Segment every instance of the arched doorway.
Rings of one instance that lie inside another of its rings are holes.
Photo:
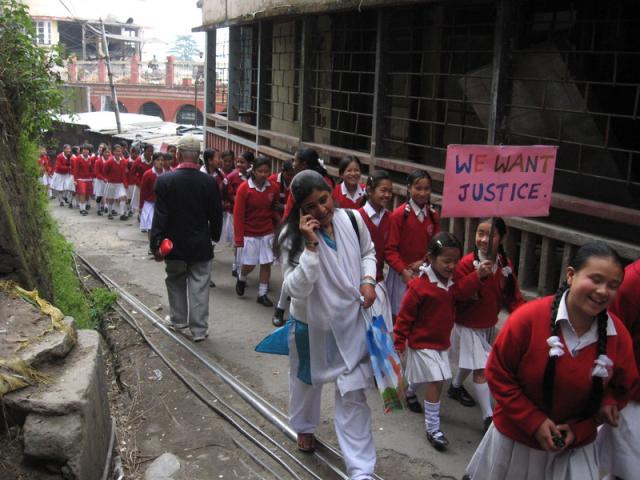
[[[161,107],[157,103],[153,102],[146,102],[140,107],[139,112],[141,114],[155,116],[159,117],[164,121],[164,114]]]
[[[196,120],[197,125],[203,125],[203,120],[202,113],[197,109],[197,121],[196,118],[196,110],[194,105],[187,104],[182,106],[176,113],[176,123],[190,125],[194,125],[194,120]]]

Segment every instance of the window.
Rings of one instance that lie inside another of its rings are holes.
[[[52,26],[50,21],[38,21],[32,23],[36,31],[36,35],[35,40],[37,45],[51,45],[52,40],[51,35]]]

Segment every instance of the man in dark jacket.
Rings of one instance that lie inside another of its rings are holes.
[[[221,235],[222,223],[222,206],[218,188],[214,178],[199,171],[198,160],[201,142],[193,136],[188,135],[182,137],[178,143],[176,156],[178,163],[176,171],[159,176],[155,185],[156,201],[150,240],[150,248],[157,260],[165,260],[166,282],[170,306],[170,328],[176,331],[189,327],[194,341],[202,341],[208,336],[209,288],[211,261],[213,256],[212,241],[218,241]],[[173,244],[173,249],[163,258],[160,253],[160,243],[167,237]]]

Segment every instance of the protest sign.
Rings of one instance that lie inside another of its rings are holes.
[[[442,217],[518,216],[547,216],[549,212],[555,166],[557,147],[540,145],[527,146],[455,145],[449,145],[447,151],[442,204]]]

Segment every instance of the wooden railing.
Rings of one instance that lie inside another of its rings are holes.
[[[572,255],[581,245],[596,240],[603,240],[614,248],[629,262],[640,257],[640,238],[629,241],[616,240],[528,218],[511,217],[505,219],[509,229],[505,242],[505,250],[513,262],[523,291],[530,297],[552,293],[564,279],[564,273]],[[305,147],[316,149],[321,157],[340,157],[348,155],[356,156],[365,165],[405,174],[415,169],[425,167],[411,162],[394,159],[374,157],[362,152],[311,142],[302,142],[296,137],[268,130],[262,130],[242,122],[230,121],[220,114],[207,114],[207,145],[220,149],[228,149],[238,153],[248,149],[272,158],[274,170],[279,169],[283,161],[292,158],[297,149]],[[640,211],[628,208],[605,204],[553,192],[551,206],[572,213],[634,226],[640,226]],[[442,229],[450,231],[463,242],[465,252],[473,248],[477,219],[465,218],[442,218]],[[394,181],[393,188],[393,208],[406,200],[406,185]],[[444,178],[444,170],[437,168],[427,167],[434,180],[441,183]],[[337,168],[330,165],[324,165],[331,175],[338,176]],[[432,194],[432,200],[436,205],[442,200],[438,194]],[[279,149],[262,143],[267,141],[271,143],[277,142]]]

